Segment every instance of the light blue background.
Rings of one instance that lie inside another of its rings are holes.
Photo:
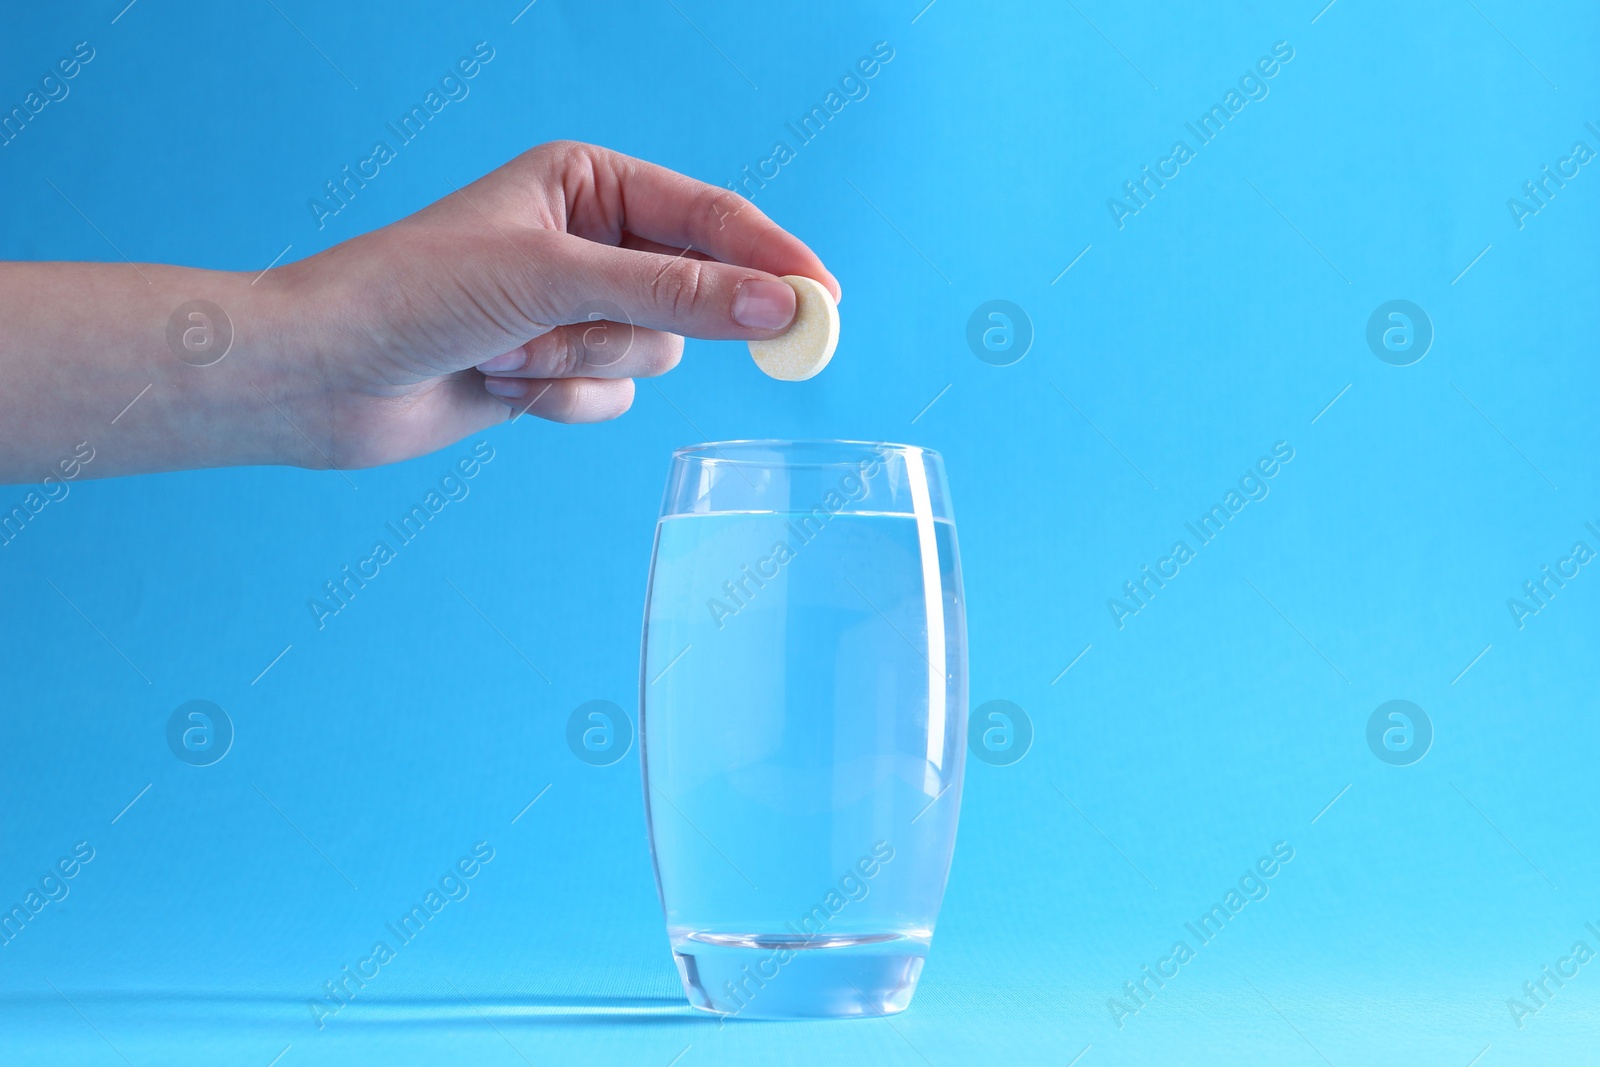
[[[319,633],[305,603],[472,446],[352,476],[249,468],[77,484],[1,552],[0,902],[8,906],[80,839],[98,854],[0,956],[0,1059],[9,1064],[591,1062],[1157,1063],[1550,1063],[1600,1042],[1600,962],[1587,965],[1519,1030],[1505,1002],[1600,922],[1594,774],[1599,574],[1591,564],[1519,631],[1505,602],[1600,523],[1595,346],[1600,169],[1591,164],[1520,230],[1505,202],[1580,139],[1600,150],[1599,16],[1588,6],[1480,0],[1184,5],[668,1],[382,4],[89,2],[0,15],[0,107],[8,111],[80,39],[97,56],[0,156],[3,258],[159,261],[258,271],[400,218],[544,140],[592,140],[720,184],[755,162],[879,40],[896,56],[755,201],[817,250],[844,284],[842,345],[827,373],[799,387],[763,379],[738,343],[699,343],[616,424],[572,429],[525,421],[484,435],[496,457],[417,542]],[[655,513],[671,448],[703,439],[771,436],[909,440],[944,452],[954,493],[970,611],[973,704],[1007,698],[1033,717],[1034,749],[1009,768],[970,761],[959,845],[935,948],[913,1008],[892,1021],[727,1025],[689,1015],[672,968],[646,850],[635,749],[608,769],[581,764],[563,743],[566,715],[591,698],[635,708],[638,630]],[[320,1032],[304,1005],[480,839],[497,850],[470,890]],[[323,231],[305,203],[480,40],[497,50],[492,64]],[[1105,604],[1279,440],[1296,450],[1271,487],[1120,631]],[[1253,904],[1119,1030],[1106,1004],[1278,840],[1297,851]],[[1296,50],[1269,88],[1120,231],[1105,204],[1281,40]],[[196,697],[227,708],[238,734],[225,760],[196,770],[166,748],[167,715]],[[967,349],[967,315],[997,297],[1026,308],[1036,339],[1019,364],[994,368]],[[1390,698],[1417,702],[1437,733],[1421,763],[1389,767],[1366,747],[1367,716]],[[1436,333],[1425,359],[1397,369],[1367,349],[1368,314],[1397,297],[1425,307]]]

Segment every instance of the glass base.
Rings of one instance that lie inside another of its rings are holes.
[[[872,1017],[895,1014],[908,1008],[923,967],[927,944],[895,934],[863,935],[808,938],[785,935],[734,935],[696,934],[675,946],[674,953],[686,995],[694,1008],[720,1015],[754,1019],[782,1019]]]

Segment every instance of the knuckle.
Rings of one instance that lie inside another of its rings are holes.
[[[577,324],[564,327],[556,333],[560,337],[553,374],[557,377],[569,377],[579,375],[588,364],[585,340],[586,324]]]
[[[626,358],[633,346],[635,330],[631,323],[596,318],[581,329],[582,342],[581,347],[585,366],[592,369],[602,369],[614,366]]]
[[[659,303],[675,320],[690,315],[700,308],[706,298],[706,267],[701,261],[683,257],[673,261],[662,272],[655,284]]]
[[[542,157],[557,158],[564,158],[585,147],[581,142],[569,139],[559,139],[540,144],[531,150],[530,154]]]
[[[701,194],[697,208],[701,217],[700,221],[704,230],[719,230],[725,227],[728,219],[736,216],[751,206],[748,200],[731,191],[722,189],[712,188]]]
[[[507,376],[534,380],[559,376],[566,359],[564,352],[565,343],[558,329],[542,334],[523,347],[527,355],[523,366],[515,371],[509,372]]]

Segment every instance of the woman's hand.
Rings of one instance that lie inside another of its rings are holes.
[[[369,466],[420,455],[523,413],[568,423],[607,420],[627,411],[634,393],[633,378],[660,375],[678,364],[685,336],[743,340],[772,337],[788,326],[796,309],[793,290],[777,276],[799,273],[823,281],[838,297],[838,284],[809,249],[736,194],[605,149],[571,142],[545,144],[408,218],[282,269],[278,284],[296,306],[308,306],[324,329],[305,354],[318,394],[291,399],[327,442],[328,460],[341,467]]]
[[[838,295],[838,285],[811,251],[736,194],[595,146],[559,141],[536,149],[406,219],[261,275],[128,263],[0,263],[0,482],[40,481],[71,467],[76,478],[245,463],[357,468],[412,458],[524,413],[563,423],[615,418],[631,405],[634,377],[659,375],[678,363],[686,336],[745,340],[775,336],[794,316],[795,296],[780,274],[815,277]]]

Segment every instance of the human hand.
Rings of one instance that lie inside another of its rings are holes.
[[[795,294],[779,275],[816,277],[838,297],[840,287],[815,254],[740,196],[590,144],[555,142],[540,146],[416,214],[267,274],[281,306],[299,321],[278,347],[285,365],[274,376],[286,414],[310,441],[324,442],[292,460],[306,466],[365,467],[417,456],[524,413],[560,422],[591,422],[614,418],[631,406],[635,378],[660,375],[678,364],[685,337],[749,340],[777,336],[794,317]]]

